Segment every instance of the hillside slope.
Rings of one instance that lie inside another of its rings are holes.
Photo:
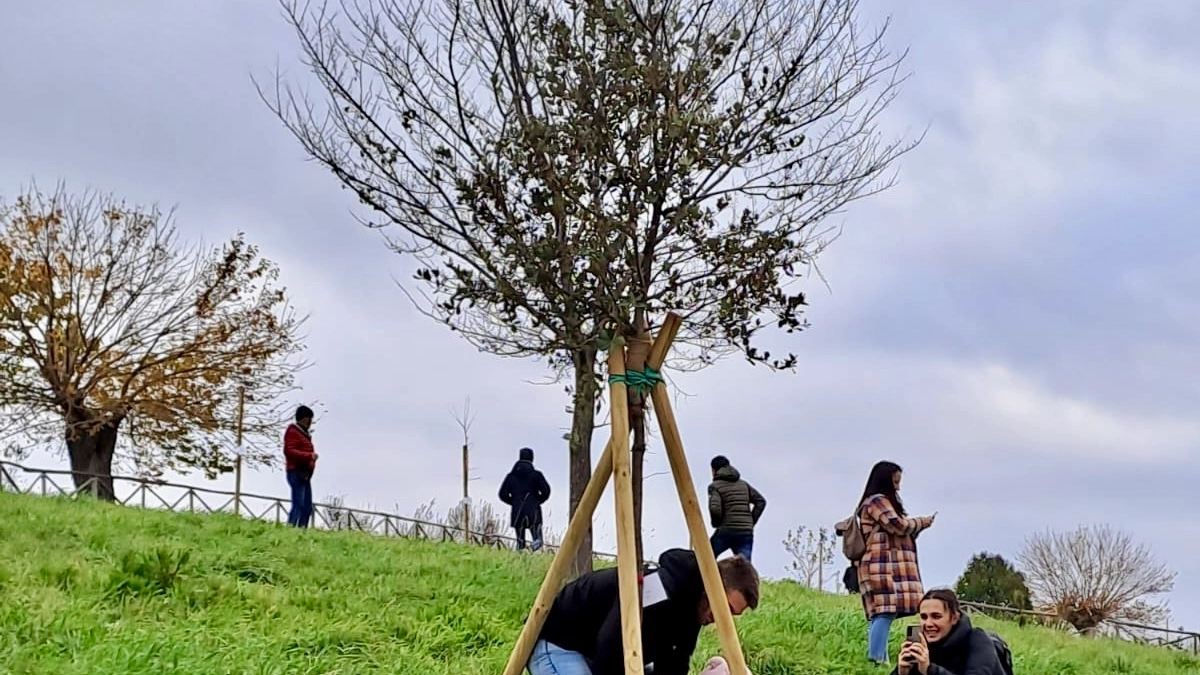
[[[549,557],[345,533],[301,531],[224,516],[195,516],[0,493],[0,672],[16,674],[223,674],[284,675],[356,673],[499,675]],[[864,664],[865,626],[855,598],[824,596],[784,583],[765,588],[763,606],[738,620],[748,658],[757,675],[880,673]],[[1041,629],[990,623],[1011,642],[1020,675],[1138,673],[1171,675],[1200,672],[1200,660],[1175,652],[1115,642],[1084,640]],[[714,632],[706,628],[697,662],[718,650]],[[898,642],[904,628],[898,622],[894,637]]]

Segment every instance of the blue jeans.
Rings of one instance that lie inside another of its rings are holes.
[[[888,643],[891,626],[896,618],[896,614],[888,613],[886,614],[877,614],[870,619],[868,633],[868,659],[878,663],[889,663]]]
[[[717,531],[711,536],[710,541],[715,557],[719,557],[724,551],[731,550],[736,555],[740,555],[750,562],[753,545],[753,533],[724,533]]]
[[[307,528],[313,512],[313,499],[310,478],[303,477],[295,471],[288,471],[286,475],[291,491],[291,507],[288,517],[288,524],[295,527]]]
[[[535,644],[527,667],[531,675],[591,675],[591,671],[584,656],[576,652],[566,650],[544,640],[538,640]]]

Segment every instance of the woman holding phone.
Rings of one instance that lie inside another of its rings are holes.
[[[915,537],[934,523],[934,516],[908,517],[899,495],[902,473],[901,467],[893,462],[881,461],[872,468],[863,494],[858,513],[866,546],[865,552],[858,564],[858,577],[862,601],[868,622],[868,659],[882,665],[889,662],[887,650],[890,628],[895,619],[916,614],[924,592],[918,564]]]
[[[957,596],[951,590],[937,589],[926,593],[920,605],[920,625],[910,626],[910,633],[899,654],[898,664],[892,675],[1006,675],[996,644],[986,632],[972,626],[969,618],[962,613]]]

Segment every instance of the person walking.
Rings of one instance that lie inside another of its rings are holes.
[[[756,489],[743,479],[738,471],[725,456],[719,455],[710,461],[713,479],[708,488],[710,516],[714,532],[710,540],[715,557],[727,550],[732,550],[735,555],[739,555],[750,561],[753,545],[753,532],[766,507],[766,500]]]
[[[868,659],[877,664],[889,664],[887,648],[890,629],[895,619],[918,613],[924,592],[918,563],[915,539],[918,534],[933,525],[935,516],[909,517],[899,495],[902,473],[901,467],[893,462],[880,461],[871,469],[858,511],[866,550],[856,566],[863,608],[868,622]]]
[[[314,416],[313,410],[301,404],[295,414],[295,421],[288,426],[284,434],[283,449],[287,482],[291,492],[291,507],[288,517],[288,525],[301,528],[308,528],[313,512],[313,498],[311,481],[318,455],[315,451],[311,436],[311,426]]]
[[[542,529],[543,521],[542,506],[550,497],[551,489],[543,474],[533,464],[534,452],[529,448],[522,448],[519,452],[519,458],[502,482],[499,492],[500,500],[511,507],[510,524],[516,532],[517,550],[526,549],[526,531],[530,532],[532,540],[531,547],[534,552],[540,550],[543,543]]]

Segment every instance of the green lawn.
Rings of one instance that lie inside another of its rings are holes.
[[[183,515],[98,504],[0,493],[0,673],[91,674],[284,675],[351,673],[499,675],[549,557],[357,534],[296,530],[224,516]],[[825,596],[786,583],[767,585],[760,609],[737,619],[750,665],[758,675],[881,672],[865,665],[865,626],[856,598]],[[1085,640],[1042,629],[988,623],[1008,639],[1016,655],[1019,675],[1069,675],[1073,673],[1200,673],[1200,661],[1177,652],[1103,640]],[[706,628],[696,663],[718,650],[714,632]],[[896,625],[894,640],[899,640],[904,627]]]

